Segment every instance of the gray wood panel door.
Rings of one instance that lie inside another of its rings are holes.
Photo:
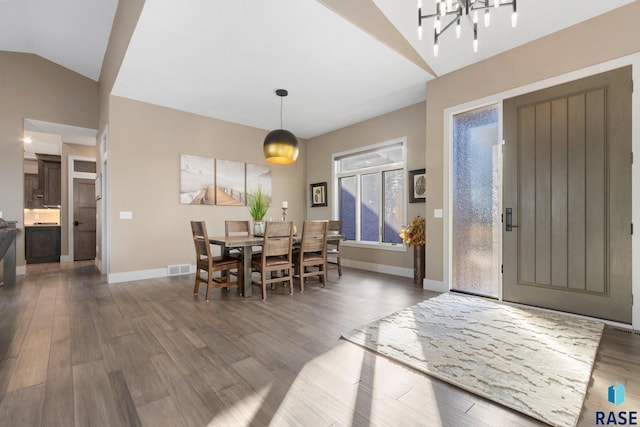
[[[506,100],[504,104],[504,164],[503,195],[504,211],[503,254],[503,296],[505,300],[627,323],[632,323],[631,265],[631,66]]]
[[[74,191],[73,189],[74,202],[74,261],[87,260],[95,259],[96,255],[96,212],[95,189],[95,181],[88,179],[73,178]]]

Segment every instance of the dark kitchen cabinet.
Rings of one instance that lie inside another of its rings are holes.
[[[38,174],[24,174],[24,209],[31,209],[42,208],[42,197],[37,196],[39,188],[39,179]]]
[[[25,256],[27,264],[54,262],[60,262],[61,248],[61,235],[60,226],[25,226]]]
[[[60,206],[61,202],[61,157],[57,155],[51,155],[37,154],[38,164],[38,168],[39,188],[42,193],[42,205],[46,207],[49,206]]]

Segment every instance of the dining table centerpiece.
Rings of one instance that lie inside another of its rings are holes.
[[[402,239],[404,245],[408,247],[413,247],[414,251],[414,284],[418,285],[422,285],[425,275],[425,246],[426,242],[425,227],[425,223],[424,218],[417,216],[406,226],[403,226],[399,234]]]
[[[269,206],[267,197],[262,192],[259,186],[255,192],[248,194],[247,198],[250,215],[253,220],[253,236],[264,236],[264,217],[266,216]]]

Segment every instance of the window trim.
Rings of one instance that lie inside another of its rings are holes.
[[[376,172],[381,174],[385,171],[396,170],[400,169],[405,179],[405,186],[402,197],[403,209],[403,224],[407,224],[407,197],[408,197],[406,184],[407,164],[407,137],[403,136],[389,140],[347,150],[332,154],[332,192],[331,196],[332,204],[332,218],[340,218],[339,194],[338,187],[340,178],[350,176],[354,176],[358,177],[367,173],[371,173]],[[346,157],[373,151],[394,145],[400,145],[402,152],[402,163],[392,163],[381,166],[372,166],[372,167],[343,172],[338,172],[338,165],[340,160]],[[376,242],[365,242],[357,240],[355,241],[345,241],[340,244],[345,246],[372,249],[407,252],[406,248],[402,243]],[[382,228],[383,220],[383,215],[381,215],[378,227],[379,240],[383,238]],[[361,186],[360,179],[356,179],[356,192],[358,201],[360,197]],[[385,190],[381,184],[380,192],[381,208],[384,208],[383,194]],[[356,223],[360,226],[360,208],[356,209]],[[360,238],[360,227],[358,226],[356,230],[356,238]]]

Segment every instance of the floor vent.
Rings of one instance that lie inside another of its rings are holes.
[[[167,268],[167,275],[170,276],[174,276],[188,274],[191,272],[191,266],[188,264],[183,264],[179,265],[169,265]]]
[[[614,331],[626,333],[640,336],[640,331],[635,330],[631,329],[619,328],[620,327],[616,327],[612,328]]]

